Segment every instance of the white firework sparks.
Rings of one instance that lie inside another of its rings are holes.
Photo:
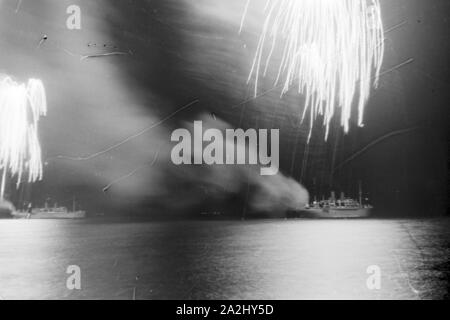
[[[24,171],[28,171],[28,181],[33,182],[42,179],[42,172],[41,149],[38,137],[38,124],[40,117],[46,115],[47,107],[45,91],[42,81],[35,79],[30,79],[27,84],[20,84],[14,81],[8,76],[0,74],[0,170],[2,170],[2,178],[0,194],[0,199],[4,198],[5,181],[8,170],[12,176],[17,176],[17,184],[20,183]]]
[[[330,122],[337,108],[341,108],[341,125],[348,133],[352,107],[355,99],[358,107],[358,125],[363,126],[364,109],[373,86],[377,87],[384,54],[384,33],[379,0],[267,0],[265,8],[265,18],[249,77],[248,82],[254,80],[256,97],[260,77],[265,76],[270,68],[275,67],[275,86],[282,86],[282,96],[295,84],[298,84],[298,92],[304,95],[306,100],[302,118],[302,123],[309,110],[311,122],[308,142],[311,136],[313,121],[320,115],[324,116],[325,136],[328,137]],[[241,25],[242,30],[251,0],[247,1]]]

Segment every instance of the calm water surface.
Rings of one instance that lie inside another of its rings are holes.
[[[448,298],[450,266],[450,219],[436,219],[430,220],[304,220],[231,221],[148,222],[131,223],[47,220],[0,220],[0,299],[437,299]],[[66,286],[68,265],[78,265],[81,269],[81,290],[68,290]],[[381,289],[369,291],[366,281],[369,276],[366,272],[370,265],[377,265],[381,271]]]

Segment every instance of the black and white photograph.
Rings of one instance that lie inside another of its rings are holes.
[[[180,318],[281,317],[277,301],[448,300],[450,285],[450,217],[448,209],[448,163],[450,80],[450,2],[446,0],[0,0],[0,300],[141,300],[176,301],[162,313]]]

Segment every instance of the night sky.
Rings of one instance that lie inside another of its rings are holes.
[[[293,90],[281,99],[279,89],[252,100],[252,87],[246,83],[261,25],[262,1],[254,0],[245,30],[239,35],[238,31],[245,0],[162,0],[150,1],[116,0],[84,1],[48,0],[32,1],[0,0],[0,71],[23,81],[31,77],[41,78],[46,86],[49,114],[41,122],[40,132],[45,164],[43,181],[26,188],[22,195],[10,184],[10,199],[27,198],[38,206],[47,198],[69,207],[74,195],[81,207],[95,213],[189,214],[203,211],[224,211],[233,213],[282,210],[296,206],[295,193],[301,191],[300,183],[308,189],[311,197],[328,196],[331,190],[357,197],[358,181],[362,181],[363,190],[380,215],[408,214],[436,215],[445,213],[447,197],[447,106],[450,96],[449,23],[450,3],[446,0],[381,0],[385,29],[402,24],[387,34],[383,71],[397,66],[410,59],[414,61],[383,75],[366,108],[364,129],[353,123],[347,136],[335,122],[326,143],[320,121],[316,123],[311,142],[307,145],[308,123],[300,124],[304,99]],[[170,135],[173,129],[191,126],[195,119],[215,128],[280,128],[280,175],[265,180],[246,167],[174,166],[170,161]],[[67,158],[87,157],[109,147],[167,117],[194,100],[199,101],[143,134],[112,150],[86,160]],[[66,8],[73,3],[81,7],[82,30],[68,30]],[[349,162],[345,161],[374,140],[390,133],[394,133]],[[79,57],[118,51],[126,54],[84,59]],[[264,80],[259,90],[263,92],[272,88],[273,82]],[[105,191],[104,186],[129,174]],[[411,129],[407,133],[394,134],[403,129]]]

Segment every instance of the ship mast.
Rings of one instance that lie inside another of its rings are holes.
[[[358,181],[359,197],[359,203],[362,208],[362,184],[361,180]]]
[[[4,200],[5,189],[6,187],[7,170],[7,166],[8,164],[6,160],[5,163],[3,165],[3,169],[1,182],[0,193],[0,200]]]

